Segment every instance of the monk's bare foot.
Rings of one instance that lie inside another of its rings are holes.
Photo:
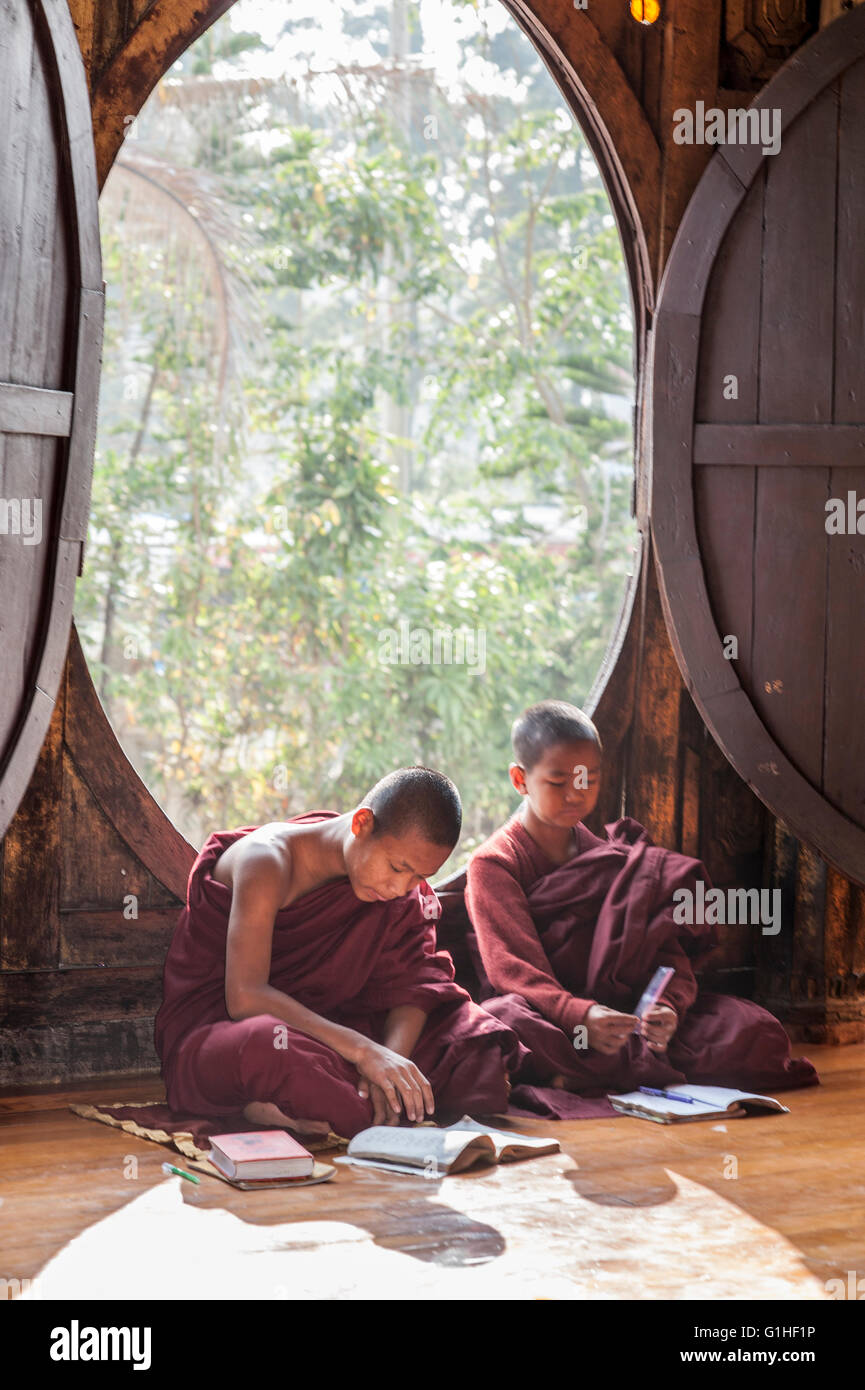
[[[313,1120],[286,1116],[274,1102],[249,1102],[244,1109],[244,1117],[252,1123],[259,1124],[270,1127],[276,1126],[286,1128],[300,1134],[327,1135],[331,1127],[326,1121]]]

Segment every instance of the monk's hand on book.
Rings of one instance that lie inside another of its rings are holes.
[[[409,1059],[382,1045],[369,1041],[361,1050],[356,1062],[360,1078],[358,1092],[363,1098],[371,1095],[370,1084],[380,1089],[392,1114],[397,1117],[404,1111],[407,1119],[413,1122],[424,1121],[425,1112],[431,1115],[435,1108],[432,1089],[428,1080]],[[372,1094],[374,1107],[376,1097]]]
[[[586,1038],[589,1047],[603,1053],[611,1054],[620,1050],[627,1042],[639,1021],[635,1015],[626,1014],[597,1003],[591,1006],[583,1019],[587,1031]]]
[[[399,1124],[400,1114],[393,1111],[382,1088],[371,1082],[364,1081],[358,1086],[359,1094],[363,1097],[368,1097],[373,1106],[373,1125],[395,1126]]]
[[[666,1049],[676,1029],[678,1020],[676,1012],[667,1005],[659,1003],[652,1006],[647,1012],[642,1025],[642,1034],[651,1050],[660,1052]]]

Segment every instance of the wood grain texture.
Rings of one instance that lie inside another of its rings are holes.
[[[91,680],[77,634],[74,629],[69,651],[70,675],[70,696],[66,724],[66,741],[70,754],[96,802],[119,834],[134,851],[137,858],[179,902],[185,899],[187,879],[197,852],[178,832],[138,778],[117,741]]]
[[[0,347],[1,409],[13,431],[0,435],[0,489],[4,511],[0,552],[0,604],[5,680],[0,697],[0,833],[4,832],[26,789],[45,738],[63,668],[83,538],[93,452],[99,360],[93,337],[76,333],[77,316],[101,326],[102,289],[95,170],[88,96],[75,32],[64,0],[35,0],[31,7],[4,5],[0,12],[0,66],[3,78],[0,116],[6,133],[0,165],[0,318],[11,327]],[[66,517],[70,523],[66,534],[57,520]]]
[[[60,822],[55,812],[61,793],[62,766],[63,698],[62,691],[56,704],[40,759],[13,824],[5,839],[0,884],[0,971],[56,968],[59,963],[58,870],[60,856]]]
[[[652,523],[659,554],[662,593],[673,645],[687,684],[723,751],[771,809],[843,871],[865,883],[865,814],[853,819],[850,810],[865,805],[859,764],[843,757],[844,729],[856,723],[861,683],[849,677],[841,640],[827,644],[831,539],[824,530],[832,467],[840,452],[852,466],[865,445],[865,420],[848,415],[835,438],[834,415],[836,205],[861,193],[849,174],[838,184],[839,81],[845,68],[865,56],[865,20],[858,13],[836,22],[847,36],[820,34],[799,63],[789,63],[760,96],[760,105],[781,110],[783,137],[780,153],[769,158],[756,147],[718,151],[685,214],[663,279],[655,328]],[[852,634],[858,592],[850,585],[836,608],[836,633]],[[824,763],[831,743],[823,728],[832,708],[833,796],[824,796]],[[729,401],[718,388],[730,372],[745,383],[745,395]],[[854,127],[853,104],[865,100],[865,85],[854,84],[847,98],[847,124]],[[739,658],[723,661],[723,638],[739,638]],[[835,551],[836,586],[845,584],[841,540]],[[864,208],[842,215],[862,222]]]
[[[73,398],[71,393],[8,383],[0,383],[0,434],[17,433],[63,437],[69,436],[71,426]]]
[[[852,712],[860,710],[865,679],[865,535],[858,534],[833,536],[828,539],[826,665],[831,677],[826,692],[823,749],[823,785],[828,799],[855,822],[865,823],[865,720]],[[865,232],[865,129],[860,114],[865,107],[865,58],[845,72],[841,83],[838,134],[838,206],[834,332],[834,433],[844,430],[845,421],[860,422],[865,406],[865,257],[861,254]],[[865,498],[865,453],[843,441],[830,464],[829,497],[846,499],[849,492]]]
[[[34,1279],[43,1298],[191,1299],[456,1299],[535,1300],[727,1299],[818,1300],[829,1298],[825,1282],[859,1269],[865,1233],[860,1195],[865,1142],[859,1119],[865,1099],[865,1047],[808,1049],[824,1084],[784,1095],[788,1115],[727,1122],[722,1132],[707,1123],[668,1129],[627,1119],[557,1123],[522,1118],[511,1123],[522,1132],[553,1135],[561,1142],[562,1153],[434,1181],[340,1168],[331,1183],[294,1192],[241,1193],[208,1178],[198,1188],[160,1173],[169,1150],[70,1114],[69,1101],[156,1100],[154,1080],[125,1080],[0,1096],[0,1173],[7,1213],[3,1275]],[[165,1248],[183,1248],[184,1260],[166,1263]],[[52,1202],[46,1214],[44,1183],[51,1172]]]

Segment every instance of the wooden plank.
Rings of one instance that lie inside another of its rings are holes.
[[[4,843],[0,924],[0,970],[49,968],[58,964],[59,936],[57,865],[60,849],[60,820],[57,811],[61,798],[63,710],[62,701],[55,707],[40,759]]]
[[[126,918],[123,906],[110,911],[68,910],[60,912],[60,962],[63,967],[92,965],[118,967],[153,965],[160,976],[178,917],[178,907],[156,909],[140,908],[137,918]]]
[[[861,997],[865,980],[865,891],[856,886],[830,866],[826,879],[827,921],[830,925],[824,945],[824,955],[827,978],[845,981],[844,990]]]
[[[831,88],[815,98],[806,115],[787,132],[780,153],[769,162],[766,182],[763,293],[761,328],[759,423],[827,423],[832,421],[832,371],[834,328],[834,279],[837,93]]]
[[[660,100],[658,127],[663,152],[659,216],[660,230],[658,240],[658,281],[665,261],[671,256],[670,246],[687,219],[690,198],[707,164],[712,168],[711,148],[695,144],[678,146],[674,142],[675,112],[682,107],[692,107],[696,95],[705,96],[711,106],[716,96],[718,77],[718,52],[721,28],[722,5],[716,0],[708,6],[700,0],[676,0],[675,10],[662,11],[660,21],[653,27],[658,31],[658,45],[661,49]],[[589,0],[589,13],[594,13]]]
[[[728,229],[712,267],[703,310],[695,420],[713,424],[695,424],[694,462],[700,461],[699,436],[736,423],[750,424],[757,419],[763,203],[765,178],[761,171],[741,203]],[[725,452],[711,457],[713,462],[729,462]],[[735,394],[731,394],[730,376],[735,376]]]
[[[694,858],[699,858],[700,842],[700,760],[698,755],[692,748],[684,747],[681,765],[682,782],[680,796],[681,831],[679,839],[679,847],[682,853]]]
[[[46,1298],[146,1297],[157,1269],[163,1298],[189,1298],[189,1265],[201,1271],[191,1291],[198,1297],[274,1299],[275,1286],[329,1300],[364,1299],[371,1292],[397,1299],[628,1299],[735,1300],[745,1287],[755,1300],[827,1300],[826,1280],[859,1271],[865,1231],[861,1201],[865,1048],[808,1048],[824,1084],[790,1094],[790,1114],[728,1124],[724,1133],[708,1123],[663,1127],[626,1120],[559,1122],[519,1118],[515,1128],[560,1139],[562,1153],[419,1185],[404,1177],[341,1167],[334,1181],[290,1194],[276,1190],[249,1195],[207,1179],[197,1189],[161,1175],[164,1148],[68,1112],[70,1101],[150,1103],[161,1090],[153,1079],[110,1080],[9,1098],[0,1117],[0,1183],[17,1220],[6,1223],[4,1275],[34,1279]],[[166,1262],[164,1229],[172,1230],[187,1259]],[[138,1158],[137,1180],[129,1181],[128,1153]],[[50,1208],[43,1197],[48,1173],[53,1184]],[[254,1200],[258,1237],[248,1218]],[[663,1219],[666,1233],[660,1246],[656,1230]]]
[[[58,444],[51,438],[25,435],[4,435],[0,463],[0,496],[4,503],[0,520],[0,606],[3,616],[3,635],[5,674],[3,697],[0,701],[0,757],[10,755],[9,741],[32,696],[44,614],[45,592],[51,583],[52,549],[50,526],[58,490],[56,459]],[[55,687],[46,693],[53,701]],[[48,722],[41,730],[40,743]]]
[[[139,23],[146,14],[154,0],[129,0],[127,23],[127,32],[131,32],[132,28]]]
[[[6,1028],[67,1024],[78,1021],[88,1022],[119,1017],[154,1016],[162,1000],[162,973],[150,964],[108,971],[97,968],[75,968],[59,970],[0,971],[0,1018]]]
[[[762,468],[784,468],[833,467],[840,461],[844,466],[865,468],[865,424],[833,424],[807,425],[794,422],[782,424],[743,424],[697,423],[694,429],[694,464],[701,467]]]
[[[71,14],[89,83],[92,63],[93,35],[96,9],[101,8],[100,0],[69,0],[69,6]]]
[[[14,735],[14,744],[0,782],[0,835],[4,833],[25,791],[42,746],[54,706],[54,696],[48,692],[56,692],[65,665],[66,637],[71,619],[71,598],[80,561],[80,545],[60,542],[56,554],[56,582],[51,597],[49,613],[44,626],[45,637],[38,655],[38,664],[32,685],[28,676],[22,705],[21,722]]]
[[[782,751],[758,715],[750,699],[741,688],[704,698],[696,686],[692,692],[696,704],[725,754],[748,784],[799,839],[819,846],[821,854],[857,882],[865,884],[865,832],[834,808]]]
[[[667,312],[684,315],[701,315],[709,277],[717,251],[747,191],[746,187],[736,178],[725,163],[716,157],[710,161],[698,185],[698,189],[686,210],[677,231],[661,283],[659,301]]]
[[[55,135],[55,122],[42,52],[38,46],[34,51],[30,93],[27,162],[20,228],[18,271],[9,377],[13,382],[44,388],[47,383],[45,373],[46,350],[56,309],[52,302],[52,263],[58,225],[66,222],[63,201],[59,196],[59,152]]]
[[[653,413],[651,522],[653,535],[663,570],[668,560],[698,559],[699,550],[694,523],[692,473],[691,467],[700,319],[697,315],[668,312],[663,301],[656,316],[653,334],[653,366],[655,393]],[[675,292],[676,282],[669,280],[668,284]],[[655,468],[654,459],[661,461],[661,466]]]
[[[682,684],[669,643],[655,573],[654,559],[650,556],[642,614],[642,659],[637,677],[635,704],[638,710],[652,710],[652,718],[638,720],[633,732],[629,760],[629,774],[624,812],[644,824],[657,844],[675,844],[680,750],[678,740]]]
[[[766,176],[764,262],[761,326],[759,418],[761,423],[832,422],[832,383],[836,170],[834,154],[838,96],[833,88],[821,93],[787,135]],[[804,775],[818,788],[822,783],[826,604],[826,471],[818,466],[758,471],[754,544],[754,618],[752,638],[750,694],[767,727]]]
[[[95,691],[74,627],[69,653],[71,690],[66,725],[66,741],[70,753],[94,797],[120,836],[135,848],[136,855],[157,880],[183,901],[190,870],[197,852],[180,834],[135,774],[116,738]]]
[[[707,867],[714,883],[723,886],[763,887],[764,854],[768,816],[765,806],[734,770],[716,743],[704,733],[700,791],[704,832],[700,847],[700,855]],[[731,957],[741,964],[756,964],[753,935],[747,955]]]
[[[824,649],[826,614],[826,537],[825,527],[826,473],[818,468],[758,473],[756,532],[754,542],[754,616],[748,686],[755,707],[769,731],[807,779],[820,788],[822,775],[824,696]]]
[[[7,326],[13,324],[20,272],[22,211],[24,206],[28,147],[30,128],[30,93],[33,80],[34,38],[30,8],[16,0],[0,0],[0,69],[4,78],[0,84],[0,190],[0,324]],[[13,345],[13,335],[5,330],[0,336],[0,381],[9,380]]]
[[[764,178],[762,171],[753,183],[725,237],[711,275],[702,323],[695,413],[699,420],[724,423],[694,424],[693,463],[700,461],[700,437],[707,431],[737,432],[747,428],[757,415]],[[723,467],[693,471],[695,519],[707,590],[720,639],[732,650],[729,638],[737,639],[737,656],[728,658],[740,681],[749,682],[753,615],[753,565],[729,563],[753,529],[756,486],[754,471]],[[728,451],[718,451],[718,461],[728,462]]]
[[[825,917],[827,864],[808,844],[800,844],[797,849],[794,929],[791,933],[789,922],[787,927],[793,945],[791,980],[793,995],[802,998],[819,998],[825,994],[824,923]]]
[[[0,382],[0,433],[18,433],[59,437],[68,437],[71,428],[73,398],[72,393]]]
[[[67,456],[66,484],[63,499],[60,526],[60,535],[63,540],[85,542],[90,512],[91,485],[95,450],[105,302],[103,292],[84,289],[81,293],[79,314],[73,423]]]
[[[857,823],[865,826],[865,720],[861,716],[862,693],[865,688],[865,534],[828,536],[826,671],[823,786],[829,799]],[[838,140],[838,219],[835,297],[835,365],[834,400],[835,436],[853,427],[862,431],[865,405],[865,260],[862,253],[865,227],[865,65],[865,58],[846,72],[842,83]],[[850,467],[854,457],[842,446],[830,462],[829,496],[846,500],[849,492],[865,498],[865,472]]]
[[[122,48],[129,29],[127,15],[129,0],[116,0],[112,5],[99,4],[95,11],[93,39],[91,81],[95,84],[103,71]]]
[[[64,756],[63,802],[58,809],[63,830],[59,852],[60,904],[65,909],[105,911],[110,915],[122,916],[124,908],[137,906],[139,911],[149,905],[150,876],[128,843],[119,836],[96,802],[67,750]],[[135,927],[127,924],[127,931],[134,933]],[[126,904],[130,896],[136,900],[134,904]]]
[[[71,195],[70,204],[75,214],[75,279],[83,288],[100,291],[102,287],[101,246],[97,211],[98,192],[90,99],[81,53],[68,5],[68,0],[35,0],[48,32],[65,133],[65,148]]]
[[[153,1018],[121,1018],[10,1029],[0,1027],[0,1084],[5,1087],[62,1082],[67,1085],[79,1078],[103,1077],[116,1072],[150,1076],[149,1093],[159,1089],[160,1064],[153,1045]]]

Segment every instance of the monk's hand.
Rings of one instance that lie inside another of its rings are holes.
[[[587,1031],[586,1038],[589,1048],[602,1053],[611,1054],[618,1051],[625,1045],[639,1022],[637,1016],[625,1014],[600,1004],[592,1004],[583,1020]]]
[[[388,1104],[387,1098],[382,1088],[365,1079],[358,1084],[358,1092],[361,1097],[370,1099],[373,1106],[373,1125],[396,1126],[399,1122],[399,1114],[395,1114]]]
[[[676,1012],[666,1004],[655,1004],[649,1010],[643,1020],[641,1031],[650,1049],[657,1052],[665,1051],[676,1030],[678,1020]]]
[[[432,1089],[428,1080],[411,1061],[383,1045],[367,1041],[355,1062],[360,1075],[359,1094],[363,1095],[364,1082],[368,1082],[382,1091],[390,1111],[397,1119],[404,1109],[405,1117],[415,1123],[424,1120],[425,1112],[432,1115],[435,1105]]]

